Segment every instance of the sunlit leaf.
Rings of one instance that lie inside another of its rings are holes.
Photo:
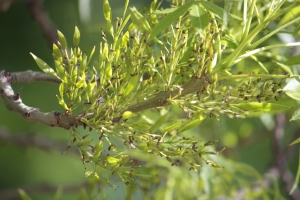
[[[59,31],[57,31],[58,35],[58,38],[61,45],[63,49],[66,49],[67,47],[67,42],[65,36]]]
[[[287,95],[292,98],[296,100],[300,100],[300,82],[299,82],[295,79],[291,79],[288,83],[283,89],[283,90],[286,94]]]
[[[45,62],[41,59],[36,56],[32,53],[30,53],[33,58],[36,62],[38,66],[39,66],[41,70],[48,74],[58,78],[59,79],[60,79],[57,75],[55,71]]]
[[[297,6],[295,7],[285,14],[283,18],[282,18],[278,24],[280,26],[281,26],[294,19],[300,14],[300,6]]]

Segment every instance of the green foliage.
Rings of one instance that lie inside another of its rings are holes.
[[[43,71],[59,78],[61,82],[59,89],[58,101],[71,116],[76,110],[81,121],[99,134],[99,141],[94,141],[87,136],[82,136],[75,131],[75,127],[71,128],[72,141],[79,147],[83,162],[92,164],[94,170],[85,172],[87,177],[113,186],[108,179],[100,176],[104,169],[120,177],[124,183],[132,185],[133,177],[146,177],[142,165],[132,159],[135,151],[153,154],[164,158],[172,166],[183,165],[196,171],[201,165],[201,160],[209,166],[222,169],[221,165],[207,159],[214,155],[219,155],[225,148],[218,151],[208,148],[217,141],[202,142],[191,137],[187,138],[181,134],[197,126],[207,117],[218,119],[221,114],[230,117],[244,117],[255,112],[279,112],[291,108],[277,101],[284,95],[283,83],[288,79],[297,77],[290,68],[290,63],[275,56],[272,52],[277,47],[297,46],[299,43],[262,46],[265,41],[283,29],[287,25],[279,26],[266,35],[260,36],[270,22],[287,15],[288,11],[299,3],[289,3],[285,1],[275,2],[268,8],[258,1],[244,1],[251,7],[242,14],[235,6],[230,10],[227,4],[222,8],[210,2],[204,1],[173,1],[173,8],[160,11],[157,1],[153,1],[149,12],[141,13],[135,8],[131,8],[126,12],[128,1],[125,2],[124,16],[116,19],[116,25],[112,26],[112,13],[109,3],[105,0],[103,4],[103,11],[107,24],[107,30],[102,32],[102,41],[99,46],[97,61],[91,62],[95,49],[88,55],[79,48],[80,32],[76,26],[73,39],[73,47],[69,47],[63,34],[58,31],[59,43],[53,45],[53,55],[56,72],[40,59],[33,55],[38,65]],[[176,122],[167,114],[172,107],[179,107],[186,113],[186,117]],[[275,61],[281,68],[269,74],[268,65]],[[146,110],[155,110],[156,120],[151,120]],[[251,59],[253,66],[243,66],[244,59]],[[293,26],[300,18],[296,18],[286,24]],[[104,151],[104,142],[108,147],[108,151]],[[154,177],[153,173],[148,177]],[[269,51],[271,55],[264,52]],[[129,148],[137,149],[133,151]]]

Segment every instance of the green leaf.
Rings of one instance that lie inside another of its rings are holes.
[[[177,131],[179,132],[183,132],[189,130],[198,126],[205,118],[206,117],[202,117],[198,119],[196,119],[191,121],[186,124],[182,128]]]
[[[293,99],[298,100],[299,102],[300,98],[300,91],[299,90],[297,91],[291,91],[287,90],[286,92],[285,90],[285,94],[292,98]]]
[[[149,37],[149,40],[151,40],[153,39],[160,33],[165,29],[168,27],[180,17],[180,16],[185,14],[192,5],[194,5],[195,2],[194,1],[190,1],[184,4],[184,5],[179,7],[174,11],[170,13],[159,22],[153,29]]]
[[[273,62],[275,63],[281,67],[284,71],[291,75],[293,75],[293,73],[290,68],[290,67],[284,64],[277,62]]]
[[[166,114],[162,116],[158,119],[157,120],[151,127],[150,130],[151,133],[153,133],[158,129],[161,127],[161,126],[166,120],[168,116],[168,113],[166,113]]]
[[[298,186],[300,177],[300,149],[299,147],[299,151],[298,164],[297,174],[295,180],[295,181],[291,190],[289,193],[290,196]]]
[[[142,14],[139,13],[136,9],[137,8],[129,8],[131,15],[131,19],[133,23],[136,27],[141,29],[141,31],[151,32],[151,28],[149,24],[145,18],[144,18]]]
[[[290,107],[279,104],[273,103],[266,103],[252,102],[248,102],[250,103],[245,103],[235,104],[234,106],[246,111],[261,112],[275,112],[282,111],[292,108]]]
[[[100,156],[103,149],[103,143],[101,139],[94,147],[94,152],[93,156],[94,158],[98,158]]]
[[[53,199],[54,200],[60,200],[62,196],[63,192],[63,189],[60,185],[57,190]]]
[[[165,8],[167,9],[160,10],[156,10],[152,13],[155,14],[162,14],[160,15],[164,14],[168,14],[175,11],[177,8]]]
[[[224,9],[220,7],[213,3],[206,1],[200,1],[201,4],[210,12],[215,15],[215,16],[223,21],[224,19],[228,19],[230,21],[234,20],[233,19]]]
[[[85,84],[85,80],[81,80],[76,83],[76,87],[79,88],[83,87],[86,83]]]
[[[110,8],[109,1],[107,0],[103,0],[103,13],[106,20],[106,21],[111,22],[112,15],[111,10],[111,6]]]
[[[288,145],[290,146],[296,144],[300,142],[300,137],[295,140],[290,144]]]
[[[190,12],[191,22],[193,28],[198,31],[202,31],[208,25],[209,19],[208,13],[202,8],[198,5],[193,5],[191,8]]]
[[[62,62],[63,58],[62,60],[62,55],[61,51],[54,42],[53,45],[53,55],[54,59],[59,61]]]
[[[80,40],[80,32],[77,26],[75,26],[75,29],[73,39],[73,43],[76,48],[79,44]]]
[[[287,65],[290,65],[299,64],[300,57],[300,53],[299,55],[297,55],[291,58],[284,62],[283,63]]]
[[[287,23],[288,22],[289,22],[296,18],[300,13],[300,6],[296,6],[298,7],[295,7],[285,14],[284,16],[278,24],[280,26],[281,26]]]
[[[96,46],[94,46],[90,54],[88,59],[88,63],[86,64],[89,64],[91,60],[92,56],[93,57],[95,50]]]
[[[66,39],[62,33],[58,30],[58,32],[57,30],[58,34],[59,42],[60,42],[63,49],[66,49],[67,47],[67,43]]]
[[[300,109],[297,109],[294,113],[291,119],[290,120],[290,121],[299,120],[300,118]],[[293,143],[289,145],[295,144]]]
[[[18,189],[18,192],[21,197],[22,200],[32,200],[31,197],[29,197],[25,191],[21,189]]]
[[[59,79],[61,78],[59,77],[58,77],[55,71],[45,62],[41,59],[36,56],[32,53],[30,53],[33,58],[41,70],[48,74],[53,76]]]
[[[295,79],[291,79],[288,83],[283,89],[284,93],[293,99],[298,100],[300,100],[300,82],[299,82]]]
[[[124,91],[123,94],[125,96],[129,95],[133,90],[137,88],[139,84],[138,85],[139,80],[139,76],[137,75],[133,76],[131,76],[131,77],[127,85],[127,86]]]

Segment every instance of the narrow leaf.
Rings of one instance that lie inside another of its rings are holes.
[[[158,119],[157,120],[152,126],[150,129],[150,132],[153,133],[158,129],[159,129],[161,125],[165,122],[168,116],[168,113],[166,113],[166,114],[162,116]]]
[[[190,12],[191,22],[193,28],[198,31],[202,31],[208,25],[209,19],[208,13],[202,8],[198,5],[193,5],[191,8]]]
[[[293,99],[298,100],[300,100],[300,82],[299,82],[295,79],[293,79],[289,81],[287,85],[283,88],[284,93]]]
[[[142,14],[139,13],[136,9],[137,8],[129,8],[131,15],[131,19],[133,23],[136,27],[141,29],[143,31],[150,32],[151,30],[151,28],[149,24],[145,18],[144,18]]]
[[[243,103],[233,105],[235,106],[246,111],[263,112],[273,112],[286,110],[292,108],[290,107],[278,104],[272,103],[262,103],[254,102],[250,102],[248,103]]]
[[[299,16],[300,12],[300,6],[296,6],[298,7],[295,7],[285,14],[284,16],[278,24],[280,26],[281,26],[294,19],[298,16]]]
[[[290,120],[290,121],[299,120],[300,118],[300,109],[299,109],[295,111],[291,119]],[[294,142],[291,144],[289,145],[296,144]],[[300,139],[299,138],[299,140],[300,140]]]
[[[186,3],[183,6],[179,7],[174,11],[170,13],[159,22],[153,29],[149,37],[149,40],[151,40],[153,39],[160,33],[165,29],[168,27],[180,17],[180,16],[185,14],[192,5],[194,5],[194,1],[190,1]]]
[[[297,174],[295,180],[295,181],[291,190],[289,193],[290,196],[298,186],[300,177],[300,153],[299,154],[298,163],[298,167]],[[300,152],[300,148],[299,147],[299,152]]]
[[[42,71],[43,71],[48,74],[58,78],[59,79],[60,79],[57,75],[55,71],[45,62],[41,59],[36,56],[32,53],[30,53],[33,58]]]
[[[57,31],[58,33],[59,42],[60,42],[63,49],[66,49],[67,47],[67,43],[66,39],[63,34],[59,31]]]
[[[290,144],[288,145],[290,146],[296,144],[300,142],[300,137],[295,140]]]
[[[112,14],[111,12],[111,8],[109,4],[108,0],[103,0],[103,13],[105,18],[107,22],[111,22]]]
[[[213,14],[218,18],[222,20],[222,21],[227,18],[228,19],[231,21],[233,18],[222,8],[213,3],[206,1],[200,1],[200,2],[207,10]]]
[[[300,56],[300,54],[297,55],[284,62],[284,64],[289,65],[299,64]]]
[[[290,67],[284,64],[277,62],[273,62],[275,63],[279,66],[286,72],[291,75],[293,75],[293,73],[290,68]]]
[[[21,197],[22,200],[32,200],[31,197],[29,197],[25,191],[21,189],[18,189],[18,192]]]

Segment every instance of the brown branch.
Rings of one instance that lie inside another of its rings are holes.
[[[70,114],[66,112],[62,112],[54,111],[46,113],[42,112],[37,108],[26,106],[22,101],[20,97],[20,91],[15,94],[11,86],[11,83],[20,82],[27,82],[25,83],[40,81],[46,81],[56,83],[60,83],[60,80],[44,73],[38,72],[34,72],[29,70],[24,72],[20,72],[10,73],[6,71],[0,71],[0,96],[4,101],[8,110],[14,111],[20,114],[24,118],[29,121],[33,121],[42,123],[50,126],[54,126],[61,127],[67,129],[74,126],[78,126],[85,125],[80,121],[84,114],[78,115]],[[198,78],[193,78],[180,89],[178,89],[172,92],[164,91],[160,92],[152,98],[148,100],[141,103],[132,105],[123,111],[129,110],[134,112],[138,112],[142,110],[169,105],[168,98],[172,98],[177,99],[194,92],[201,91],[209,84],[209,79],[205,76]],[[90,113],[85,115],[85,117],[93,117],[94,113]],[[116,118],[114,120],[116,121],[120,118]]]
[[[54,80],[49,77],[45,75],[46,79],[43,80],[40,73],[36,73],[36,80],[34,75],[25,76],[26,75],[30,74],[28,71],[24,73],[24,76],[21,72],[14,74],[12,74],[6,71],[0,71],[0,96],[4,101],[6,105],[7,109],[18,113],[24,118],[28,121],[33,121],[42,123],[50,126],[54,126],[61,127],[67,129],[74,126],[80,126],[84,124],[80,120],[82,116],[78,115],[69,114],[65,112],[51,111],[53,112],[41,112],[39,108],[29,107],[23,103],[20,97],[20,91],[15,94],[11,86],[11,82],[17,82],[20,80],[23,82],[41,81],[50,80]]]
[[[288,167],[286,154],[285,154],[281,144],[283,138],[284,130],[284,126],[286,122],[285,115],[283,114],[278,114],[276,117],[276,123],[273,136],[273,149],[275,153],[275,163],[273,168],[279,172],[279,176],[283,182],[284,188],[286,193],[288,194],[290,190],[291,190],[294,183],[294,179],[293,176],[289,170]],[[296,200],[300,199],[300,190],[297,188],[290,196],[291,198]]]
[[[45,151],[50,151],[55,149],[62,153],[64,152],[67,147],[67,146],[66,142],[62,142],[56,141],[51,138],[43,136],[39,136],[33,133],[12,134],[4,129],[0,129],[0,143],[14,145],[19,148],[38,148]],[[75,154],[79,154],[79,152],[77,148],[72,148],[67,151]]]
[[[21,1],[19,0],[0,0],[0,10],[5,11],[7,11],[11,5],[12,4],[17,1]]]
[[[140,112],[138,111],[145,110],[151,108],[159,107],[169,105],[168,98],[172,98],[173,97],[176,99],[187,95],[188,94],[203,90],[209,83],[209,81],[207,77],[203,75],[199,78],[193,78],[183,86],[182,85],[182,89],[179,89],[172,92],[164,91],[158,93],[157,95],[150,99],[141,103],[129,106],[128,108],[123,111],[125,111]]]
[[[15,72],[11,73],[12,78],[11,79],[11,83],[19,82],[23,82],[28,83],[40,81],[50,82],[57,83],[61,83],[61,81],[55,77],[42,72],[37,72],[30,70],[26,70],[28,71],[20,72]]]
[[[26,1],[28,8],[29,11],[32,17],[36,22],[42,31],[45,38],[46,38],[52,48],[53,43],[56,43],[58,39],[57,34],[56,28],[55,27],[45,12],[42,5],[43,4],[43,0],[26,0]]]

